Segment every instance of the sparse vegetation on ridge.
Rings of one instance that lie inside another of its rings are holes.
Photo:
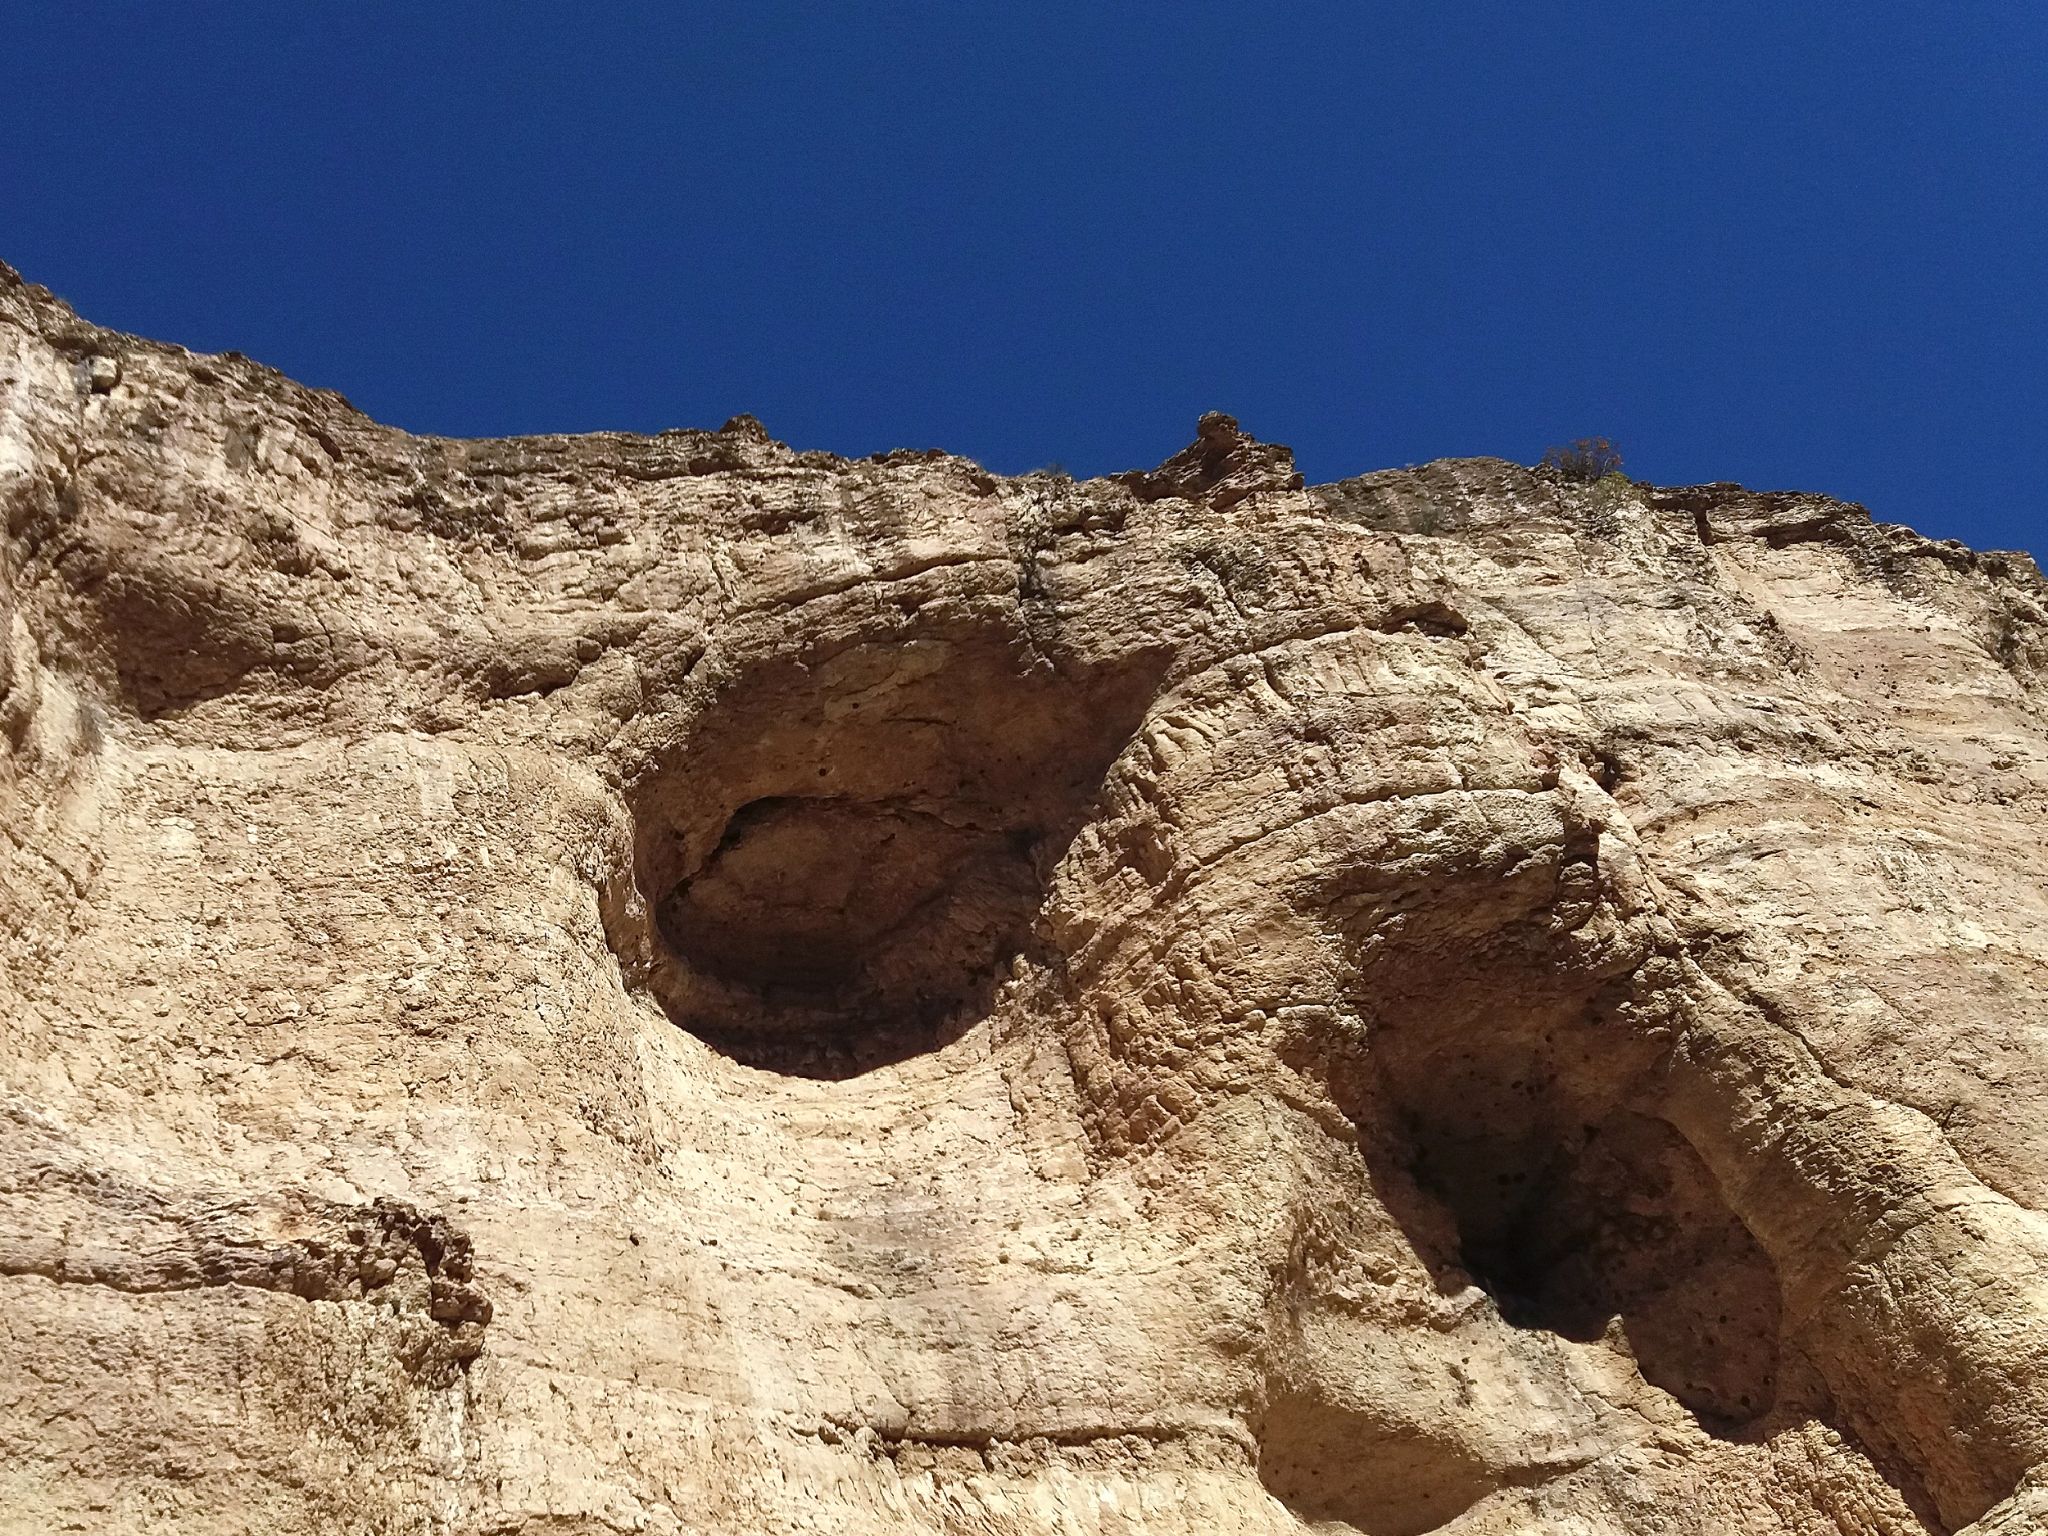
[[[1577,439],[1569,444],[1548,448],[1538,468],[1550,471],[1565,480],[1590,484],[1622,472],[1623,459],[1615,445],[1604,436]]]

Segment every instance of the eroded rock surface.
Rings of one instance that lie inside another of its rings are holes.
[[[0,300],[0,1525],[21,1531],[852,1532],[1878,1533],[2041,1530],[2048,1443],[2048,591],[2030,561],[1934,543],[1819,496],[1565,483],[1488,459],[1303,487],[1288,455],[1218,416],[1160,470],[1083,483],[914,453],[857,462],[784,448],[749,417],[714,431],[458,442],[407,437],[259,367],[99,331],[6,272]]]

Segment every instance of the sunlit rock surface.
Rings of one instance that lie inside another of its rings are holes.
[[[2043,1530],[2048,1407],[2048,591],[2030,560],[1932,542],[1819,496],[1567,481],[1475,459],[1304,488],[1288,454],[1215,415],[1168,465],[1110,480],[999,476],[938,452],[853,461],[786,448],[748,417],[719,430],[465,442],[408,437],[256,365],[101,332],[0,268],[0,1528],[29,1532],[857,1532],[1874,1533]]]

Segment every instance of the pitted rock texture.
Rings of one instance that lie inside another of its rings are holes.
[[[1080,483],[914,452],[856,461],[786,449],[749,417],[718,431],[462,442],[409,437],[255,365],[105,333],[6,272],[0,307],[0,1529],[192,1532],[851,1532],[1880,1533],[2041,1530],[2048,1443],[2048,591],[2030,560],[1931,542],[1823,497],[1560,481],[1496,460],[1452,461],[1314,487],[1224,416],[1160,470]]]

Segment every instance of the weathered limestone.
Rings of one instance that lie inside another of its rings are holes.
[[[407,437],[255,365],[101,332],[2,268],[0,277],[0,1529],[212,1532],[851,1532],[1878,1533],[2041,1530],[2048,1433],[2048,588],[2029,559],[1934,543],[1821,497],[1561,481],[1485,459],[1303,487],[1287,453],[1216,415],[1160,470],[1080,483],[906,452],[858,462],[786,449],[749,417],[714,431],[458,442]]]

